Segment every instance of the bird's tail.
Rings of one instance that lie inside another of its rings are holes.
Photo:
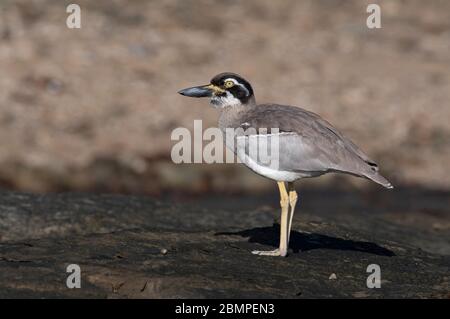
[[[385,187],[386,188],[391,189],[395,187],[385,178],[377,172],[371,172],[367,174],[364,174],[365,177]]]

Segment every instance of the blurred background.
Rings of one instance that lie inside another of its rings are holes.
[[[76,1],[81,7],[81,29],[67,29],[66,24],[66,6],[73,1],[47,0],[2,0],[0,4],[0,183],[1,189],[40,192],[77,191],[147,194],[233,194],[277,192],[273,182],[257,176],[241,165],[221,164],[173,164],[170,157],[172,130],[181,126],[192,129],[194,119],[204,119],[204,127],[216,126],[217,112],[204,100],[184,98],[176,93],[180,88],[207,83],[217,72],[230,71],[241,74],[253,84],[257,101],[298,105],[320,114],[343,132],[380,164],[382,173],[400,189],[409,189],[409,199],[416,193],[438,192],[442,210],[448,210],[450,178],[448,172],[450,155],[450,1],[438,1],[282,0],[220,1],[188,0],[146,1],[142,0]],[[366,181],[352,177],[331,175],[302,182],[300,188],[328,191],[335,189],[382,190]],[[366,7],[370,2],[381,5],[382,29],[368,29]],[[436,202],[433,197],[425,207]]]

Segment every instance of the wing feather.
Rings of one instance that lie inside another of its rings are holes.
[[[293,171],[319,171],[324,172],[333,170],[346,172],[358,175],[366,175],[368,171],[375,172],[378,167],[364,152],[329,123],[316,114],[297,107],[269,104],[258,106],[249,112],[241,121],[258,131],[263,128],[270,133],[273,129],[277,129],[281,132],[293,133],[282,135],[280,139],[280,161],[280,168]]]

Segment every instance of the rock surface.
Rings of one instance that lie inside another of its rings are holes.
[[[436,233],[426,232],[408,225],[400,225],[379,212],[380,206],[374,205],[367,198],[354,205],[339,204],[331,195],[326,201],[334,209],[324,209],[324,204],[316,203],[322,213],[313,210],[310,202],[318,194],[313,193],[305,194],[305,203],[294,220],[290,255],[286,258],[254,256],[249,252],[254,249],[273,249],[278,240],[278,226],[274,219],[278,214],[278,208],[260,205],[265,202],[274,204],[274,198],[253,198],[247,201],[214,198],[198,200],[196,204],[173,205],[170,201],[164,202],[147,197],[78,194],[38,195],[15,193],[2,193],[0,199],[0,298],[24,297],[43,298],[93,297],[98,298],[225,298],[233,297],[278,298],[344,297],[373,298],[402,297],[425,298],[450,298],[450,271],[449,235],[447,229]],[[81,289],[67,289],[66,284],[66,268],[70,263],[81,266]],[[381,289],[368,289],[366,285],[368,264],[378,264],[381,268]],[[427,241],[433,241],[441,245],[427,246]],[[384,197],[386,207],[391,210],[388,200]],[[345,196],[341,196],[341,202],[346,202]]]

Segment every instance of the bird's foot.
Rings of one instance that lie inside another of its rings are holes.
[[[256,250],[252,251],[252,254],[263,256],[280,256],[285,257],[287,254],[287,252],[281,252],[280,249],[277,248],[277,249],[270,251],[260,251]]]

